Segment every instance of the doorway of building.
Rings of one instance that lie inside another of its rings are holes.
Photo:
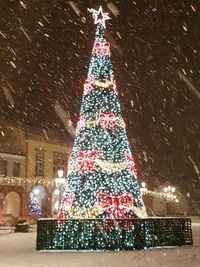
[[[16,192],[9,192],[6,196],[4,201],[3,210],[3,214],[9,214],[15,217],[19,217],[20,213],[20,198],[18,193]]]

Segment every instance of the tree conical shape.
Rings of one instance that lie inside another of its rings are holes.
[[[146,213],[137,180],[134,160],[132,156],[125,129],[125,125],[121,113],[116,84],[113,73],[110,55],[110,44],[105,40],[104,33],[104,29],[101,23],[98,23],[89,68],[87,80],[85,81],[80,113],[80,118],[77,125],[76,135],[68,166],[68,173],[65,188],[65,192],[61,207],[60,214],[60,218],[109,218],[118,219],[137,217],[145,217]]]

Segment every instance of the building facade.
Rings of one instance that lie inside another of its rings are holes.
[[[63,133],[63,134],[48,130],[48,131],[38,127],[23,125],[19,127],[9,122],[1,122],[0,127],[0,213],[0,221],[5,216],[12,215],[10,216],[17,217],[51,216],[57,211],[60,195],[60,188],[56,185],[55,180],[58,170],[62,169],[65,177],[67,170],[67,163],[71,148],[71,139],[67,133]]]
[[[58,176],[58,170],[63,170],[64,176],[66,176],[68,159],[71,152],[72,140],[68,133],[64,132],[58,133],[54,131],[47,130],[37,127],[24,125],[18,126],[13,123],[7,122],[0,122],[0,224],[5,216],[35,218],[47,216],[50,217],[57,215],[60,201],[63,189],[62,185],[55,183]],[[178,187],[176,193],[179,203],[169,203],[163,199],[144,196],[144,201],[146,205],[149,216],[161,216],[179,214],[195,214],[195,211],[191,211],[186,198],[181,192]],[[154,190],[157,192],[163,192],[163,188],[169,183],[162,184],[154,179]],[[152,185],[151,181],[147,182]]]

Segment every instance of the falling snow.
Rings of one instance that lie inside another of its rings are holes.
[[[190,194],[198,207],[200,203],[200,181],[199,177],[200,163],[200,86],[199,78],[200,72],[199,64],[200,50],[199,38],[200,34],[199,19],[199,0],[190,1],[186,0],[178,1],[102,1],[103,6],[111,18],[106,24],[106,38],[111,44],[112,60],[128,136],[131,143],[140,179],[151,181],[151,186],[155,187],[155,176],[161,184],[168,181],[179,187],[181,191]],[[97,8],[97,1],[81,1],[77,0],[69,1],[15,1],[7,0],[0,7],[0,103],[0,118],[6,120],[13,120],[20,125],[24,123],[44,127],[44,134],[48,140],[48,130],[53,128],[62,131],[66,131],[66,136],[74,136],[76,123],[78,119],[84,81],[87,75],[87,70],[94,37],[95,28],[93,24],[93,20],[88,8]]]
[[[119,10],[113,2],[109,2],[107,5],[107,6],[111,12],[112,12],[114,16],[118,16],[119,14]]]

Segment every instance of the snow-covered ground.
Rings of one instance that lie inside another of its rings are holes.
[[[73,252],[37,252],[35,249],[36,237],[36,233],[20,233],[0,234],[0,267],[80,267],[98,267],[96,266],[107,267],[162,267],[200,267],[200,222],[195,222],[193,225],[193,238],[194,244],[193,246],[162,249],[146,250],[126,252],[81,252],[77,253]]]

